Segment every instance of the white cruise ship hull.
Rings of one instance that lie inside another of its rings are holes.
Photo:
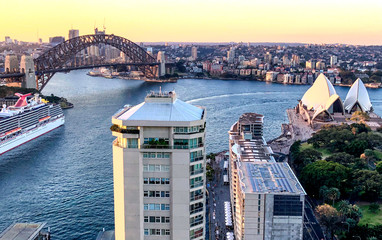
[[[65,120],[64,116],[63,116],[56,119],[50,121],[41,126],[32,129],[10,139],[9,139],[3,143],[0,143],[0,155],[23,144],[41,136],[63,125],[65,121]]]

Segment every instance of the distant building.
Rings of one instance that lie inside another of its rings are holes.
[[[55,46],[65,41],[65,38],[62,36],[56,36],[54,37],[50,37],[49,39],[49,43],[53,46]]]
[[[177,99],[175,92],[162,93],[152,92],[146,97],[144,102],[132,107],[125,107],[112,117],[112,122],[116,128],[112,135],[116,137],[113,143],[114,204],[115,224],[115,240],[128,240],[161,239],[165,240],[178,239],[189,239],[202,240],[206,239],[205,232],[206,223],[205,219],[206,203],[205,194],[206,190],[205,169],[205,132],[206,110],[201,107],[197,107]]]
[[[276,65],[279,63],[279,59],[276,55],[273,59],[273,64]]]
[[[283,56],[283,65],[286,66],[290,66],[290,61],[288,57],[289,56],[284,55],[286,56]]]
[[[5,36],[5,43],[7,44],[11,44],[13,42],[11,38],[9,36]]]
[[[306,61],[306,68],[309,69],[315,69],[315,61],[313,60],[308,60],[310,61]]]
[[[271,55],[268,51],[264,56],[264,62],[267,63],[271,63],[272,61],[272,53]]]
[[[159,76],[164,76],[166,74],[165,67],[166,60],[165,56],[165,52],[163,51],[158,51],[157,57],[157,61],[160,63],[159,68]]]
[[[316,64],[316,68],[314,69],[319,70],[324,70],[325,68],[325,63],[321,61],[317,61]]]
[[[300,57],[297,55],[293,54],[292,57],[292,65],[294,66],[298,66],[300,63]]]
[[[69,30],[68,39],[71,39],[79,36],[79,30],[75,29],[71,29]]]
[[[279,73],[279,72],[270,71],[266,73],[266,81],[272,81],[276,80],[277,76]]]
[[[330,63],[331,67],[333,67],[337,65],[338,61],[338,60],[337,56],[334,55],[330,57]]]
[[[263,115],[252,113],[244,113],[235,124],[233,124],[229,132],[229,150],[230,158],[229,165],[230,195],[233,215],[235,239],[246,239],[261,240],[266,239],[289,240],[301,240],[303,236],[304,204],[306,194],[287,162],[277,163],[272,155],[273,151],[267,144],[262,134],[263,124]]]
[[[198,48],[195,46],[194,45],[191,49],[191,57],[193,60],[194,61],[197,59],[198,55]]]
[[[235,50],[232,46],[229,51],[227,53],[227,59],[228,63],[233,63],[235,58]]]

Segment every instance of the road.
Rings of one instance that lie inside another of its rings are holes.
[[[208,189],[210,195],[209,200],[209,210],[210,230],[210,238],[208,239],[215,240],[217,239],[222,240],[226,239],[226,232],[233,230],[228,230],[225,225],[225,221],[224,204],[225,201],[230,201],[229,186],[223,184],[224,163],[224,159],[217,157],[215,162],[211,164],[215,171],[215,176],[213,181],[207,183],[211,184]]]

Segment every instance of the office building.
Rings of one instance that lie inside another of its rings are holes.
[[[75,29],[71,29],[69,30],[68,39],[71,39],[79,36],[79,30]]]
[[[116,138],[113,143],[114,204],[115,210],[115,240],[172,239],[205,239],[205,130],[206,110],[202,107],[197,107],[179,100],[174,92],[163,93],[153,92],[146,97],[144,102],[132,107],[127,106],[116,113],[112,118],[112,128],[113,134]]]
[[[270,240],[274,239],[283,240],[301,240],[303,236],[304,203],[306,194],[290,167],[286,162],[276,162],[272,155],[273,151],[267,144],[262,135],[263,115],[252,113],[244,113],[239,119],[231,128],[229,132],[229,140],[230,158],[229,175],[231,191],[231,200],[233,216],[235,239],[248,240]]]

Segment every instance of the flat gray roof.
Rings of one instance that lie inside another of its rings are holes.
[[[241,189],[247,193],[263,193],[286,194],[305,194],[305,192],[294,174],[286,162],[275,163],[277,162],[269,163],[238,162],[238,171],[239,179],[241,183]]]
[[[0,234],[0,240],[34,240],[39,234],[42,229],[46,224],[47,223],[14,223],[1,233]]]

